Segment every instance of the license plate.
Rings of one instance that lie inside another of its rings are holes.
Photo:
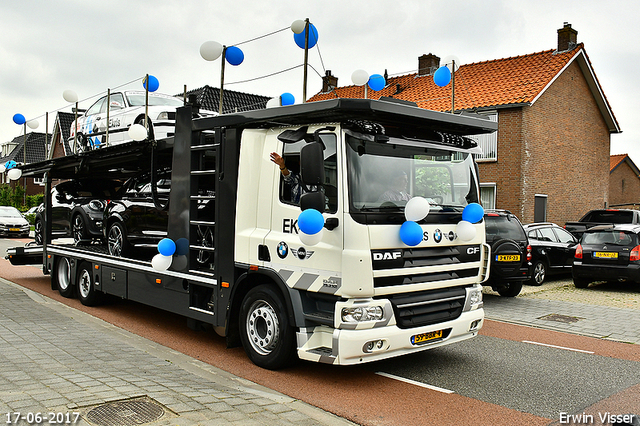
[[[594,252],[593,255],[596,258],[615,259],[619,258],[618,257],[618,253],[616,252]]]
[[[21,230],[18,228],[9,228],[9,231],[14,232],[18,232]]]
[[[496,261],[501,262],[515,262],[520,261],[520,255],[518,254],[516,255],[496,255]]]
[[[443,330],[439,330],[437,331],[430,332],[428,333],[424,333],[412,336],[411,339],[411,343],[415,345],[427,342],[433,340],[442,338],[443,334]]]

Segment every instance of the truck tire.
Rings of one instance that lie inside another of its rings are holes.
[[[101,303],[103,294],[95,289],[94,285],[92,265],[87,262],[83,262],[78,270],[77,283],[78,297],[82,304],[86,306],[95,306]]]
[[[59,293],[64,297],[69,298],[75,298],[76,288],[71,279],[71,267],[69,259],[61,257],[56,260],[55,272],[54,276]]]
[[[294,364],[296,359],[295,334],[293,327],[289,323],[289,319],[285,304],[277,291],[269,285],[261,285],[250,290],[244,298],[240,308],[240,335],[242,344],[249,359],[255,364],[265,369],[274,370],[280,369]]]
[[[521,290],[523,285],[521,281],[515,282],[505,283],[495,290],[503,297],[515,297],[519,294]]]

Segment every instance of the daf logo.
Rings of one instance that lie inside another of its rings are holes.
[[[373,253],[373,260],[376,261],[391,260],[395,260],[401,257],[402,256],[402,252],[398,251],[394,252],[391,252]]]
[[[478,247],[468,247],[467,250],[467,254],[469,255],[473,255],[477,254],[480,250],[480,248]]]

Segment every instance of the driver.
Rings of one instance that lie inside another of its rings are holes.
[[[396,170],[391,178],[390,184],[390,188],[381,195],[378,200],[381,203],[389,201],[393,202],[400,201],[409,201],[412,197],[407,191],[408,178],[406,173],[402,170]]]

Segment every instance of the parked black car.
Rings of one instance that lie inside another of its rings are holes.
[[[503,297],[516,297],[520,292],[524,282],[530,280],[532,275],[531,250],[527,236],[518,218],[509,211],[501,210],[487,210],[484,216],[487,242],[491,247],[491,256],[490,275],[487,283]]]
[[[108,205],[104,212],[104,235],[107,241],[108,250],[110,255],[127,257],[131,255],[133,247],[155,247],[161,239],[167,237],[168,213],[168,206],[170,187],[170,171],[159,173],[156,183],[157,195],[154,202],[149,173],[131,178],[124,184],[121,197]]]
[[[556,224],[547,222],[524,225],[532,250],[532,258],[533,270],[531,279],[528,283],[532,285],[542,285],[548,276],[554,274],[571,273],[575,250],[579,240],[569,232]]]
[[[640,225],[620,224],[622,225],[601,225],[593,227],[585,231],[575,252],[572,271],[574,284],[578,288],[585,288],[593,281],[626,281],[640,283]]]
[[[55,186],[52,190],[52,210],[51,214],[52,238],[73,237],[75,244],[89,242],[95,239],[103,239],[103,213],[108,201],[119,198],[119,192],[122,187],[122,182],[118,180],[99,179],[68,180]],[[34,222],[35,240],[36,244],[42,244],[44,219],[44,203],[37,208]]]

